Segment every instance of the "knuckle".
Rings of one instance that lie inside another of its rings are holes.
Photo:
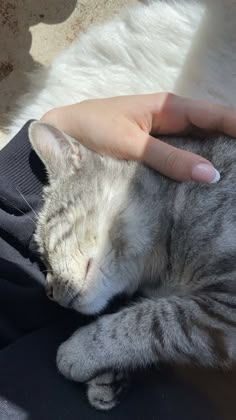
[[[177,150],[174,150],[169,153],[164,162],[164,167],[167,172],[173,172],[177,167],[179,159],[179,154]]]
[[[177,97],[174,93],[168,92],[159,92],[155,95],[157,95],[158,99],[162,99],[162,100],[164,103],[171,101]]]

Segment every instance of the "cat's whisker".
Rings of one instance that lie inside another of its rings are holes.
[[[33,212],[38,219],[38,215],[37,213],[30,204],[21,191],[17,188],[16,187],[17,192],[18,192],[29,207]]]
[[[12,207],[18,211],[23,215],[27,217],[29,219],[34,223],[35,226],[36,224],[36,223],[34,219],[30,217],[27,213],[24,212],[19,208],[7,199],[4,196],[0,195],[1,198],[9,204],[10,204],[11,208]]]

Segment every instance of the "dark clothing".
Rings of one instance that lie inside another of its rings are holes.
[[[154,370],[150,372],[137,374],[130,392],[117,408],[105,413],[97,411],[89,406],[83,385],[69,382],[57,372],[55,361],[56,351],[60,343],[66,339],[85,319],[78,314],[61,308],[47,299],[44,290],[44,268],[38,257],[36,247],[32,236],[35,228],[35,215],[41,204],[41,191],[46,179],[44,168],[30,146],[27,135],[29,123],[28,122],[15,137],[0,153],[0,420],[87,420],[91,419],[148,420],[217,420],[217,416],[208,402],[190,387],[177,378],[170,369]]]

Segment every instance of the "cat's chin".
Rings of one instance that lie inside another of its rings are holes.
[[[75,297],[70,303],[69,307],[77,312],[81,313],[85,315],[94,315],[98,314],[104,310],[108,304],[111,297],[111,291],[109,287],[105,286],[103,282],[96,282],[100,284],[100,288],[96,287],[91,287],[82,293],[78,293]],[[98,286],[98,284],[95,285]]]
[[[100,313],[105,310],[111,300],[122,292],[122,288],[123,282],[118,278],[114,275],[111,280],[110,275],[106,274],[100,268],[96,273],[96,277],[92,271],[88,277],[87,276],[86,286],[76,294],[75,293],[75,298],[73,298],[68,306],[76,311],[85,315],[96,315]]]
[[[74,309],[77,312],[81,313],[85,315],[96,315],[100,313],[105,310],[109,303],[120,291],[118,290],[114,290],[114,285],[112,288],[112,282],[106,282],[102,281],[102,277],[100,277],[99,281],[97,280],[96,288],[91,288],[87,289],[86,293],[81,294],[75,299],[71,303],[70,308]]]
[[[71,308],[75,310],[75,311],[85,315],[96,315],[103,311],[106,307],[108,305],[108,301],[105,299],[101,297],[96,297],[95,299],[89,302],[79,302],[79,298],[78,301],[74,301],[71,306]]]

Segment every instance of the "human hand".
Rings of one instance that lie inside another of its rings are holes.
[[[54,125],[82,143],[87,147],[96,151],[101,154],[106,154],[118,158],[142,161],[146,164],[163,174],[178,181],[185,181],[192,180],[202,182],[217,182],[220,176],[209,161],[198,155],[173,147],[153,136],[165,134],[191,133],[194,129],[219,131],[236,138],[236,111],[223,106],[185,98],[167,93],[157,93],[144,95],[125,96],[103,99],[86,100],[79,103],[63,107],[52,109],[43,116],[42,120]]]

